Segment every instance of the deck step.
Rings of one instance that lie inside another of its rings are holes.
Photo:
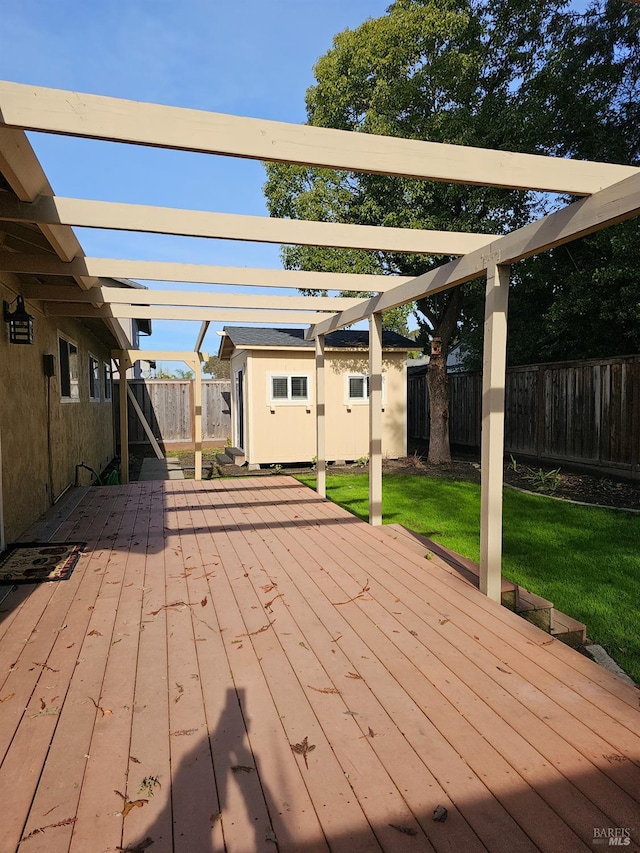
[[[235,464],[237,466],[242,466],[246,461],[245,451],[235,447],[225,447],[225,454],[232,459],[232,464]]]
[[[503,605],[559,640],[575,648],[583,645],[586,641],[586,626],[569,616],[560,612],[553,607],[553,603],[520,586],[502,578],[501,585],[501,599]],[[411,530],[398,523],[383,525],[381,530],[422,556],[426,556],[430,553],[437,556],[460,577],[477,588],[479,587],[479,565],[468,559],[422,535]]]
[[[552,612],[552,623],[551,634],[574,648],[578,648],[586,644],[587,638],[585,625],[565,614],[561,613],[554,608]]]
[[[217,453],[216,456],[216,461],[219,465],[223,466],[228,465],[233,465],[234,461],[232,457],[229,456],[225,453]]]

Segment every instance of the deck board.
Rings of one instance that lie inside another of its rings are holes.
[[[0,632],[0,791],[4,809],[0,853],[27,851],[57,853],[151,849],[155,853],[304,851],[443,851],[583,851],[593,849],[594,828],[629,829],[633,839],[627,850],[638,850],[640,823],[640,715],[637,691],[458,580],[437,558],[426,561],[401,542],[358,520],[287,476],[216,481],[168,481],[89,489],[63,518],[43,524],[56,540],[83,539],[90,544],[69,581],[18,589],[4,602]],[[449,810],[446,822],[433,822],[432,811],[438,804]],[[306,757],[291,748],[306,739],[315,747]]]

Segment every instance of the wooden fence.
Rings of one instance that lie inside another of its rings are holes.
[[[600,472],[640,479],[640,356],[622,358],[543,364],[508,368],[506,380],[505,411],[505,450],[516,455],[547,462],[577,465]],[[482,393],[481,373],[451,373],[450,437],[452,444],[476,448],[480,446]],[[424,368],[408,372],[408,438],[429,440],[428,396]]]
[[[175,445],[194,445],[194,405],[193,380],[160,380],[129,380],[129,385],[152,430],[155,437],[165,448]],[[230,381],[204,380],[202,384],[202,414],[203,442],[221,442],[231,436],[230,404]],[[128,407],[129,444],[147,444],[148,440],[141,423],[130,403]],[[113,396],[115,425],[119,423],[119,400],[118,381],[116,381]]]

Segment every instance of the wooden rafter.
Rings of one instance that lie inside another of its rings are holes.
[[[220,114],[6,82],[0,84],[0,99],[3,123],[13,127],[181,150],[230,155],[244,158],[446,181],[589,195],[636,172],[632,167],[587,162],[387,137]]]
[[[241,286],[271,287],[285,289],[314,289],[344,291],[364,291],[383,292],[397,285],[410,281],[411,277],[386,275],[339,273],[239,267],[230,267],[211,265],[107,258],[77,257],[69,262],[60,261],[57,257],[19,252],[0,253],[0,271],[46,276],[55,275],[65,276],[86,275],[95,277],[136,279],[146,281],[164,281]]]
[[[491,235],[345,224],[229,214],[70,198],[44,196],[30,203],[0,198],[0,220],[65,225],[161,234],[274,243],[280,243],[385,251],[455,255],[461,255],[485,245],[495,238]]]
[[[289,310],[330,311],[335,312],[359,305],[363,302],[356,298],[313,296],[290,296],[220,293],[207,291],[161,290],[134,289],[103,286],[84,293],[78,293],[77,289],[71,286],[55,286],[43,284],[28,284],[23,287],[23,294],[26,298],[54,302],[84,302],[96,305],[100,304],[142,306],[157,305],[212,308],[276,309]]]
[[[326,317],[333,315],[309,311],[257,310],[252,308],[240,309],[192,308],[172,307],[153,307],[122,305],[106,305],[96,308],[86,303],[42,302],[45,314],[49,316],[87,318],[102,318],[166,320],[173,320],[201,322],[207,320],[211,322],[242,323],[259,323],[289,325],[305,325],[318,323]]]

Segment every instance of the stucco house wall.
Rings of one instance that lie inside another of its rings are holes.
[[[316,396],[314,351],[238,349],[231,356],[232,380],[242,365],[244,380],[244,404],[245,422],[243,451],[250,464],[267,464],[309,462],[316,456]],[[368,355],[363,355],[362,350],[330,350],[325,351],[326,427],[326,456],[329,461],[359,459],[369,454],[369,408],[367,399],[358,400],[348,399],[348,376],[366,377],[368,373]],[[406,456],[406,352],[385,352],[383,359],[383,454],[390,457]],[[274,401],[271,395],[271,377],[292,375],[308,377],[308,398],[303,401]],[[233,444],[241,447],[237,428],[238,390],[236,382],[232,382]]]
[[[111,400],[105,398],[104,365],[110,365],[110,351],[79,321],[69,318],[47,318],[26,302],[27,311],[34,316],[34,345],[9,344],[8,324],[2,322],[0,334],[0,469],[5,542],[8,544],[19,539],[24,530],[44,512],[76,480],[76,465],[83,463],[97,471],[102,470],[114,457],[114,442]],[[78,347],[78,399],[62,400],[60,381],[59,334]],[[0,273],[0,300],[12,301],[19,290],[18,282],[8,273]],[[100,388],[95,400],[89,398],[89,355],[99,363]],[[43,357],[46,353],[54,356],[56,374],[50,378],[45,376]],[[79,471],[80,483],[88,483],[91,478],[87,471]]]

